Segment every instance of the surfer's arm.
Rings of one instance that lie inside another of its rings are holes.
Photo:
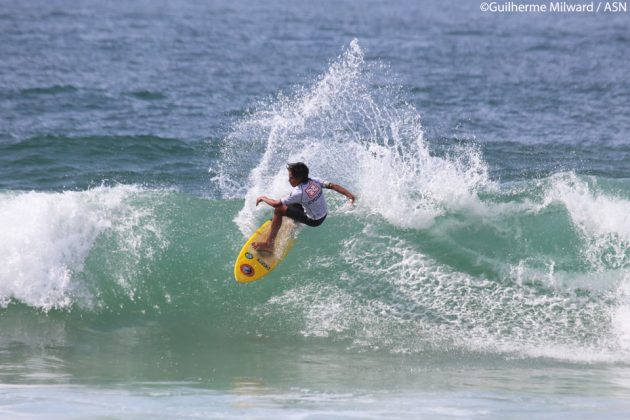
[[[353,205],[356,199],[356,198],[352,193],[342,186],[334,183],[327,182],[325,185],[326,188],[331,189],[345,196],[350,200]]]
[[[264,202],[272,207],[276,208],[282,205],[282,201],[273,199],[266,196],[259,196],[256,200],[256,206],[262,202]]]

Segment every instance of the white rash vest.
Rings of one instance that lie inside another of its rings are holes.
[[[281,202],[285,205],[296,204],[301,204],[303,207],[307,216],[311,219],[318,220],[327,215],[327,206],[323,192],[323,188],[329,185],[329,182],[321,180],[317,178],[311,178],[306,182],[302,183],[294,188],[289,195],[281,199]]]

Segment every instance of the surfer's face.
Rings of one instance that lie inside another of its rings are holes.
[[[292,187],[294,187],[300,184],[301,180],[301,178],[296,178],[290,170],[288,171],[289,177],[289,182]]]

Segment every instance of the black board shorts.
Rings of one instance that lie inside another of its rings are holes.
[[[319,219],[315,220],[308,217],[305,213],[301,205],[289,205],[285,214],[285,216],[290,218],[298,222],[312,227],[316,227],[322,224],[328,215],[326,215]]]

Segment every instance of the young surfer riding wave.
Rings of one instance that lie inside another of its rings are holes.
[[[315,178],[309,178],[309,168],[301,162],[287,164],[289,176],[288,180],[293,189],[289,195],[279,200],[273,199],[266,196],[259,196],[256,200],[256,205],[263,202],[275,208],[270,233],[266,241],[253,243],[252,246],[260,252],[267,253],[273,252],[274,242],[282,223],[282,217],[286,216],[296,221],[313,227],[320,226],[327,217],[327,205],[323,192],[324,188],[331,189],[345,196],[354,204],[355,196],[342,186]]]

